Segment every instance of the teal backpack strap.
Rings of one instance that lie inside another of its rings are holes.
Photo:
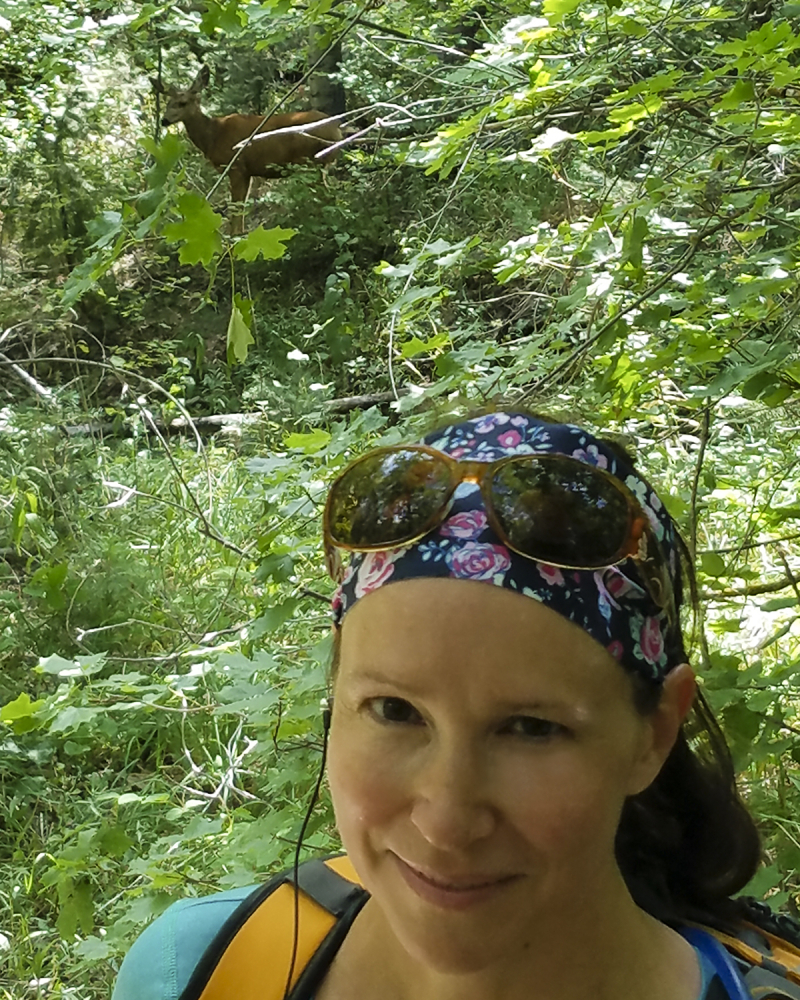
[[[257,887],[250,886],[201,897],[186,897],[172,904],[141,933],[127,953],[115,981],[112,1000],[178,1000],[195,967],[215,938],[220,928],[239,906]]]

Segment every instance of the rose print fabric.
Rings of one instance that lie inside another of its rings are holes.
[[[521,556],[504,546],[489,525],[478,485],[462,482],[455,492],[444,523],[419,542],[384,552],[353,553],[333,598],[333,617],[338,625],[355,602],[382,585],[419,577],[445,577],[482,582],[504,587],[541,602],[580,626],[626,668],[658,682],[674,667],[686,659],[679,628],[669,628],[666,614],[652,600],[633,559],[598,571],[562,569]],[[681,590],[680,568],[674,524],[653,489],[624,459],[585,430],[575,426],[548,423],[528,414],[501,412],[465,421],[427,435],[424,443],[459,460],[492,462],[510,455],[554,453],[569,456],[602,469],[617,477],[633,492],[650,521],[665,556],[678,601]]]

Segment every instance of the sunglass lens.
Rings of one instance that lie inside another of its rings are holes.
[[[332,542],[347,546],[381,547],[412,540],[427,531],[446,502],[451,491],[451,475],[448,465],[434,456],[417,450],[399,448],[374,453],[355,463],[331,489],[328,510],[328,529]]]
[[[605,566],[619,554],[629,534],[630,514],[627,498],[612,482],[592,467],[571,459],[554,456],[536,456],[516,459],[500,466],[491,479],[492,496],[495,513],[513,548],[542,562],[589,568]]]

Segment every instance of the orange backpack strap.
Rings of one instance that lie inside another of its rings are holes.
[[[710,927],[702,927],[722,943],[739,964],[746,986],[754,1000],[800,1000],[800,949],[794,943],[769,932],[752,923],[743,922],[736,936]]]
[[[179,1000],[283,1000],[295,945],[295,894],[293,871],[281,874],[249,895],[222,926],[193,972]],[[325,973],[349,928],[368,896],[348,858],[341,856],[322,860],[312,860],[299,866],[297,885],[297,945],[290,995],[293,1000],[311,996]]]

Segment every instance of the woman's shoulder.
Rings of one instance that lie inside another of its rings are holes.
[[[167,908],[136,940],[124,959],[115,984],[112,1000],[178,1000],[185,988],[194,969],[224,923],[247,897],[259,887],[252,885],[201,897],[181,899]]]

